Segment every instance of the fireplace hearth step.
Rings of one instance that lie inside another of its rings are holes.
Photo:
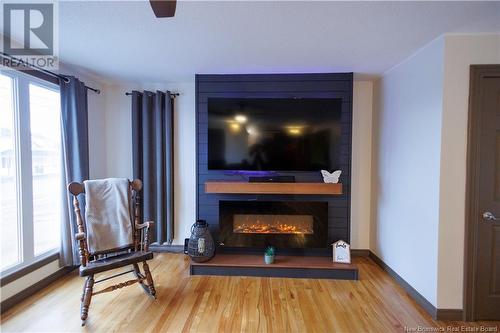
[[[264,264],[264,255],[251,255],[243,254],[239,255],[231,254],[219,254],[206,263],[196,263],[192,262],[190,266],[190,275],[232,276],[274,277],[297,278],[333,279],[352,280],[358,280],[358,268],[355,263],[345,264],[333,263],[331,257],[319,256],[277,256],[273,264],[268,265]]]

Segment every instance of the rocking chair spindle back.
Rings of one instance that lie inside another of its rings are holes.
[[[136,179],[129,182],[130,191],[132,193],[130,205],[133,205],[133,230],[132,234],[133,244],[130,248],[121,249],[118,253],[116,250],[105,251],[97,253],[90,253],[88,247],[85,221],[82,217],[78,195],[85,194],[85,187],[82,183],[73,182],[68,185],[68,191],[74,196],[73,203],[77,226],[78,231],[75,235],[79,248],[79,254],[81,262],[80,271],[80,276],[88,276],[84,284],[81,300],[81,313],[82,327],[85,323],[87,318],[92,296],[99,294],[116,290],[128,286],[139,283],[148,295],[156,298],[156,293],[152,276],[146,261],[153,258],[153,254],[149,250],[149,230],[155,222],[149,221],[140,224],[140,198],[138,193],[142,188],[142,180]],[[93,291],[94,284],[128,273],[134,273],[135,279],[130,280],[113,285],[98,291]],[[122,267],[132,264],[132,270],[114,275],[101,280],[95,281],[93,276],[97,273],[103,272]],[[141,261],[143,265],[144,274],[140,271],[139,264]]]

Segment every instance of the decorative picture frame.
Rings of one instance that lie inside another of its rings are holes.
[[[350,245],[346,242],[342,240],[339,240],[339,241],[332,243],[333,262],[340,263],[345,263],[350,264],[351,262]]]

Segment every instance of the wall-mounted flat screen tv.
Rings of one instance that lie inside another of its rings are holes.
[[[339,167],[341,132],[341,99],[323,98],[208,98],[208,170],[279,171],[317,171],[322,169],[333,170]]]

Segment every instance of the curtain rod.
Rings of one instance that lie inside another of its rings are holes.
[[[178,93],[172,93],[171,91],[170,95],[175,97],[181,95]],[[125,95],[128,96],[132,95],[132,92],[126,92]],[[138,92],[141,94],[143,93]]]
[[[29,63],[22,60],[13,56],[3,52],[0,52],[2,57],[9,58],[11,61],[14,60],[22,64],[27,67],[29,67],[36,70],[44,73],[53,77],[55,77],[67,83],[71,81],[66,77],[66,76],[58,74]],[[85,85],[85,87],[89,90],[93,91],[98,94],[100,94],[100,90]]]

